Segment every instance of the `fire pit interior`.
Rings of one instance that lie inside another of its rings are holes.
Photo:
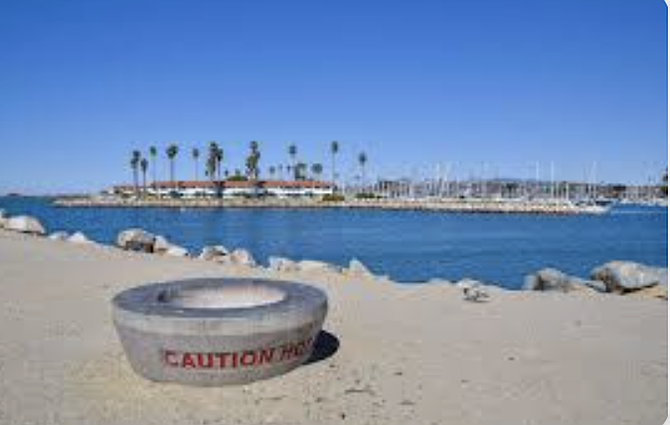
[[[276,288],[250,283],[241,283],[215,288],[188,288],[170,289],[162,291],[158,294],[158,302],[167,304],[177,308],[194,309],[226,309],[247,308],[271,304],[284,300],[286,293]]]

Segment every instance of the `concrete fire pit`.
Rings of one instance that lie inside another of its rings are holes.
[[[137,374],[154,381],[175,382],[199,386],[242,384],[283,374],[299,366],[310,356],[314,342],[321,329],[327,310],[327,297],[322,290],[296,283],[256,279],[221,279],[207,278],[153,284],[126,290],[113,298],[113,320],[128,360]]]

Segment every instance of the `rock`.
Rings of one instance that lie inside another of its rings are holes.
[[[311,260],[303,260],[299,262],[298,261],[297,265],[300,271],[305,272],[316,272],[314,271],[323,272],[332,272],[339,273],[341,269],[334,265],[327,263],[319,261]]]
[[[271,271],[282,272],[295,272],[299,270],[298,263],[286,258],[280,257],[269,257],[268,261],[269,263],[269,268]]]
[[[58,231],[53,233],[48,236],[48,239],[53,240],[62,241],[66,241],[70,235],[66,232],[62,231]]]
[[[198,257],[199,259],[209,261],[221,261],[225,257],[229,255],[229,251],[222,245],[217,245],[215,246],[205,246],[202,250]]]
[[[36,218],[29,216],[23,215],[9,218],[5,222],[4,227],[8,230],[24,233],[38,235],[43,235],[46,233],[44,228],[40,222]]]
[[[656,285],[654,286],[645,288],[638,290],[632,291],[625,294],[630,297],[649,299],[648,298],[664,300],[667,301],[668,299],[668,287],[664,285]]]
[[[247,250],[237,248],[229,255],[231,264],[249,266],[255,266],[256,263],[253,257]]]
[[[154,246],[156,239],[154,235],[141,229],[129,229],[121,232],[117,237],[117,246],[123,249],[133,251],[146,252],[150,253],[154,251]]]
[[[575,277],[570,277],[575,284],[582,285],[601,293],[607,292],[607,288],[603,281],[595,280],[591,280],[583,279]]]
[[[589,281],[568,275],[554,268],[545,268],[533,274],[526,276],[523,287],[524,290],[539,291],[554,291],[565,292],[591,290],[596,290],[600,292],[605,292],[606,288],[600,283],[596,281]]]
[[[160,235],[156,235],[158,236],[155,236],[155,240],[153,246],[153,251],[154,253],[163,254],[167,252],[172,246],[168,240],[164,237]]]
[[[179,257],[185,257],[189,256],[189,254],[188,250],[182,247],[175,245],[170,245],[170,246],[164,253],[165,255]]]
[[[82,233],[81,232],[77,232],[68,237],[67,240],[69,242],[79,244],[91,244],[94,242],[89,239]]]
[[[485,289],[487,285],[479,281],[472,279],[467,278],[460,281],[455,285],[463,289],[463,296],[464,300],[474,302],[480,302],[484,301],[490,297],[488,293]]]
[[[348,273],[355,274],[367,276],[374,276],[374,274],[360,261],[354,258],[355,259],[350,260],[348,268]]]
[[[3,228],[4,228],[5,224],[8,219],[8,218],[4,209],[0,209],[0,229]]]
[[[609,292],[624,293],[660,285],[667,286],[668,282],[668,273],[667,268],[646,266],[638,263],[626,261],[612,261],[594,269],[591,274],[592,279],[602,281]]]

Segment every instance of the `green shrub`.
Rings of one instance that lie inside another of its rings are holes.
[[[379,199],[379,197],[371,193],[359,193],[356,195],[356,199]]]
[[[343,195],[337,194],[329,194],[323,196],[322,201],[327,202],[343,202],[345,199]]]

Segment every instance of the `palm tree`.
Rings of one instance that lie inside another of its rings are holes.
[[[276,171],[276,167],[274,166],[270,166],[268,169],[269,174],[272,180],[274,178]]]
[[[217,176],[218,180],[221,180],[222,164],[222,163],[224,156],[224,152],[222,148],[218,147],[215,154],[216,162]]]
[[[176,144],[170,144],[166,150],[166,152],[167,156],[170,162],[170,180],[173,186],[174,186],[175,182],[175,158],[180,150]]]
[[[334,189],[335,185],[336,175],[336,171],[335,162],[336,156],[339,151],[339,143],[336,141],[332,141],[330,147],[332,165],[331,168],[331,175],[332,173],[331,183]]]
[[[249,179],[255,182],[258,180],[259,174],[259,163],[261,155],[259,149],[259,145],[257,141],[252,141],[250,144],[250,153],[246,160],[247,172]]]
[[[135,195],[137,198],[139,192],[138,181],[138,167],[140,163],[141,159],[141,154],[139,150],[134,150],[131,157],[130,164],[133,174],[133,180]]]
[[[297,147],[295,144],[291,144],[290,146],[289,144],[288,152],[291,158],[294,171],[296,170],[296,162],[297,152]],[[294,180],[296,176],[294,174]]]
[[[364,186],[365,184],[365,166],[368,160],[367,156],[365,152],[361,152],[358,156],[358,162],[361,168],[361,185]]]
[[[216,174],[217,168],[217,158],[219,149],[217,143],[212,141],[209,145],[207,162],[206,165],[206,172],[211,181],[213,182]]]
[[[152,176],[153,184],[155,187],[156,183],[156,173],[157,169],[156,164],[156,160],[158,152],[157,148],[155,146],[151,146],[149,149],[149,154],[151,158],[152,164],[151,163],[152,171]]]
[[[147,183],[146,185],[147,177],[146,179],[147,170],[149,165],[149,161],[145,158],[142,158],[140,163],[140,167],[142,172],[142,184],[143,192],[144,196],[146,196],[147,188]]]
[[[223,158],[223,151],[214,140],[209,143],[208,153],[207,164],[206,162],[207,172],[208,176],[213,187],[215,184],[214,182],[217,175],[219,182],[216,183],[216,194],[218,198],[222,196],[221,183],[220,185],[221,162]]]
[[[195,181],[198,181],[199,178],[198,161],[200,153],[198,148],[193,148],[191,154],[192,152],[192,157],[194,162],[195,174]]]
[[[321,173],[323,172],[323,168],[322,164],[318,163],[314,163],[311,167],[311,171],[314,179],[319,181]]]
[[[306,164],[302,162],[298,162],[294,168],[294,174],[295,180],[305,180],[306,178],[307,168],[307,164]]]

